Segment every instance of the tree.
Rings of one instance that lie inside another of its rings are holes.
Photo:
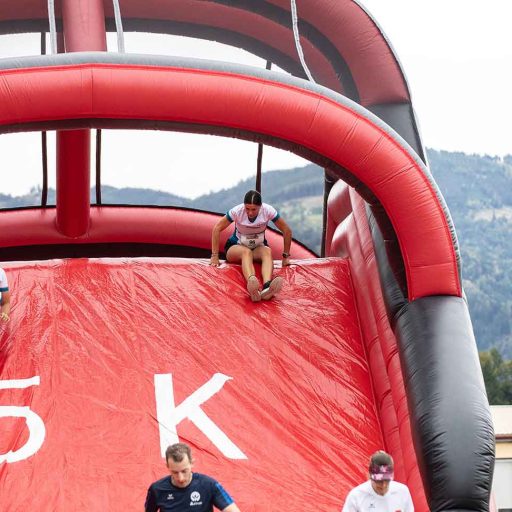
[[[489,403],[493,405],[507,405],[512,404],[512,361],[508,361],[504,360],[500,353],[495,347],[486,352],[480,352],[480,362],[483,374],[488,397]]]

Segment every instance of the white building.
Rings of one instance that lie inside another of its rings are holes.
[[[495,431],[496,441],[496,458],[493,482],[493,491],[496,508],[499,512],[512,512],[512,406],[506,405],[501,406],[491,406],[491,412]]]

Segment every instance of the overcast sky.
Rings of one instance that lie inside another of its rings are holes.
[[[363,4],[380,24],[395,50],[407,77],[425,145],[431,148],[501,156],[512,153],[512,132],[510,125],[512,118],[512,42],[510,36],[510,25],[512,21],[512,0],[432,0],[422,2],[407,0],[362,0]],[[255,173],[257,149],[256,144],[230,139],[165,132],[134,132],[103,130],[102,183],[111,185],[153,188],[191,197],[230,186]],[[18,195],[41,183],[40,133],[0,135],[0,160],[4,177],[1,192]],[[126,50],[130,52],[171,54],[231,61],[264,67],[264,61],[245,52],[218,44],[166,36],[126,34]],[[0,57],[6,57],[39,53],[39,36],[0,36]],[[288,152],[264,147],[263,170],[290,168],[308,163]],[[49,140],[50,186],[54,186],[54,137],[51,133]],[[116,52],[116,38],[110,38],[109,49]],[[189,180],[193,171],[194,181]],[[296,3],[300,12],[300,0]]]

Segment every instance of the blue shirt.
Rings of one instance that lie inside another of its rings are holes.
[[[217,481],[206,475],[198,473],[193,473],[191,482],[186,488],[175,487],[172,483],[169,475],[153,483],[148,490],[145,505],[145,512],[171,512],[169,511],[180,512],[190,511],[199,512],[212,512],[215,505],[220,511],[235,502]]]

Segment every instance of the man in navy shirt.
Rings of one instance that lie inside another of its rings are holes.
[[[183,443],[177,443],[168,447],[166,451],[166,464],[171,474],[151,484],[148,490],[145,505],[145,512],[183,512],[187,511],[202,512],[213,512],[214,506],[223,512],[241,512],[231,497],[217,481],[206,475],[192,472],[193,460],[190,447]]]

